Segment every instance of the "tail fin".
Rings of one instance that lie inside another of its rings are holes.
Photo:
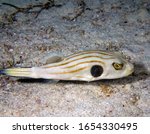
[[[0,75],[5,75],[5,70],[3,69],[0,70]]]
[[[15,76],[19,77],[23,77],[36,78],[36,76],[34,72],[33,68],[11,68],[9,69],[4,69],[0,70],[0,76],[1,74],[4,75]]]

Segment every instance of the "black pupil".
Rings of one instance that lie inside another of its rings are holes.
[[[91,74],[93,77],[97,77],[101,76],[102,72],[103,74],[103,70],[102,66],[98,65],[93,65],[95,66],[92,66],[91,70]]]

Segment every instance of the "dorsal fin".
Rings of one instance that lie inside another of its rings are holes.
[[[45,64],[48,64],[55,63],[59,62],[63,60],[63,58],[59,56],[55,56],[51,57],[47,59]]]

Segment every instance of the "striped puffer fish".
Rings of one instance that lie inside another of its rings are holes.
[[[0,74],[5,74],[5,75],[21,77],[38,78],[50,79],[59,80],[69,80],[86,81],[91,82],[89,81],[94,81],[102,79],[112,79],[121,78],[130,75],[134,70],[134,69],[133,65],[126,60],[124,59],[122,55],[114,52],[110,52],[94,50],[92,51],[84,51],[76,53],[72,55],[70,55],[64,58],[58,57],[57,56],[50,58],[49,63],[49,64],[38,67],[24,68],[12,68],[4,69],[0,71]]]

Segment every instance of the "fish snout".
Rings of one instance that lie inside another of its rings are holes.
[[[127,76],[133,73],[134,71],[134,65],[130,63],[128,63],[126,67],[126,74]]]

